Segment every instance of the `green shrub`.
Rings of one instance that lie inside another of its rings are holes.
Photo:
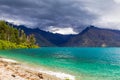
[[[9,49],[24,48],[38,48],[38,47],[36,44],[35,46],[36,40],[33,34],[28,35],[27,36],[23,30],[18,30],[15,28],[14,28],[8,24],[4,21],[0,21],[0,49]]]

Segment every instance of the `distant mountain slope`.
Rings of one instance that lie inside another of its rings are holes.
[[[67,35],[55,34],[41,30],[37,28],[36,29],[32,29],[28,28],[23,25],[18,26],[14,25],[12,26],[15,27],[15,28],[24,30],[27,35],[32,34],[34,34],[37,40],[37,43],[41,46],[50,46],[54,47],[52,46],[67,47],[65,46],[70,47],[99,47],[104,46],[102,47],[106,46],[111,47],[116,47],[120,46],[120,31],[118,30],[103,29],[92,26],[88,27],[85,29],[80,33],[76,35]],[[9,23],[9,25],[13,25],[11,24]]]
[[[42,32],[42,31],[38,29],[34,29],[28,28],[22,25],[18,26],[14,26],[16,25],[12,26],[18,29],[24,30],[27,35],[32,34],[34,34],[36,39],[36,42],[41,46],[55,46],[55,45],[51,43],[51,42],[46,39],[46,37],[41,34]]]
[[[14,27],[18,29],[24,30],[27,35],[32,34],[34,34],[36,38],[37,42],[40,46],[64,46],[65,43],[68,42],[69,39],[75,35],[68,35],[56,34],[44,31],[37,28],[35,29],[27,28],[26,26],[22,25],[18,26],[8,23],[8,24],[13,26]]]
[[[66,46],[71,46],[80,47],[78,46],[82,47],[80,46],[85,47],[94,47],[107,46],[111,47],[112,45],[113,47],[116,46],[114,47],[120,46],[120,31],[116,30],[105,29],[101,29],[93,26],[89,26],[91,27],[88,27],[79,34],[76,36],[70,39],[66,44]]]

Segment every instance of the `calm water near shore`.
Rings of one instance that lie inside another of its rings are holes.
[[[77,80],[120,80],[120,48],[65,48],[67,47],[60,48],[46,47],[42,47],[44,48],[34,49],[25,49],[7,50],[1,50],[0,52],[0,56],[3,57],[17,60],[23,62],[31,64],[38,66],[41,66],[54,71],[58,71],[70,74],[75,76]]]

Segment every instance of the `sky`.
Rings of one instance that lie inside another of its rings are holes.
[[[89,26],[89,25],[93,25],[102,28],[108,28],[113,29],[120,30],[120,0],[0,0],[0,20],[4,20],[13,23],[17,25],[24,25],[30,28],[39,28],[43,30],[49,31],[54,33],[69,34],[76,34],[83,30],[85,28]]]

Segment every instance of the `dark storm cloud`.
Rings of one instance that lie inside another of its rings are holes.
[[[84,4],[83,6],[83,1],[79,0],[78,1],[76,0],[0,0],[0,17],[6,20],[15,22],[19,24],[24,24],[31,27],[38,27],[42,29],[46,29],[51,26],[60,27],[72,27],[76,30],[78,30],[82,29],[81,26],[85,25],[89,25],[93,23],[93,22],[97,17],[97,15],[87,11],[85,8]]]

